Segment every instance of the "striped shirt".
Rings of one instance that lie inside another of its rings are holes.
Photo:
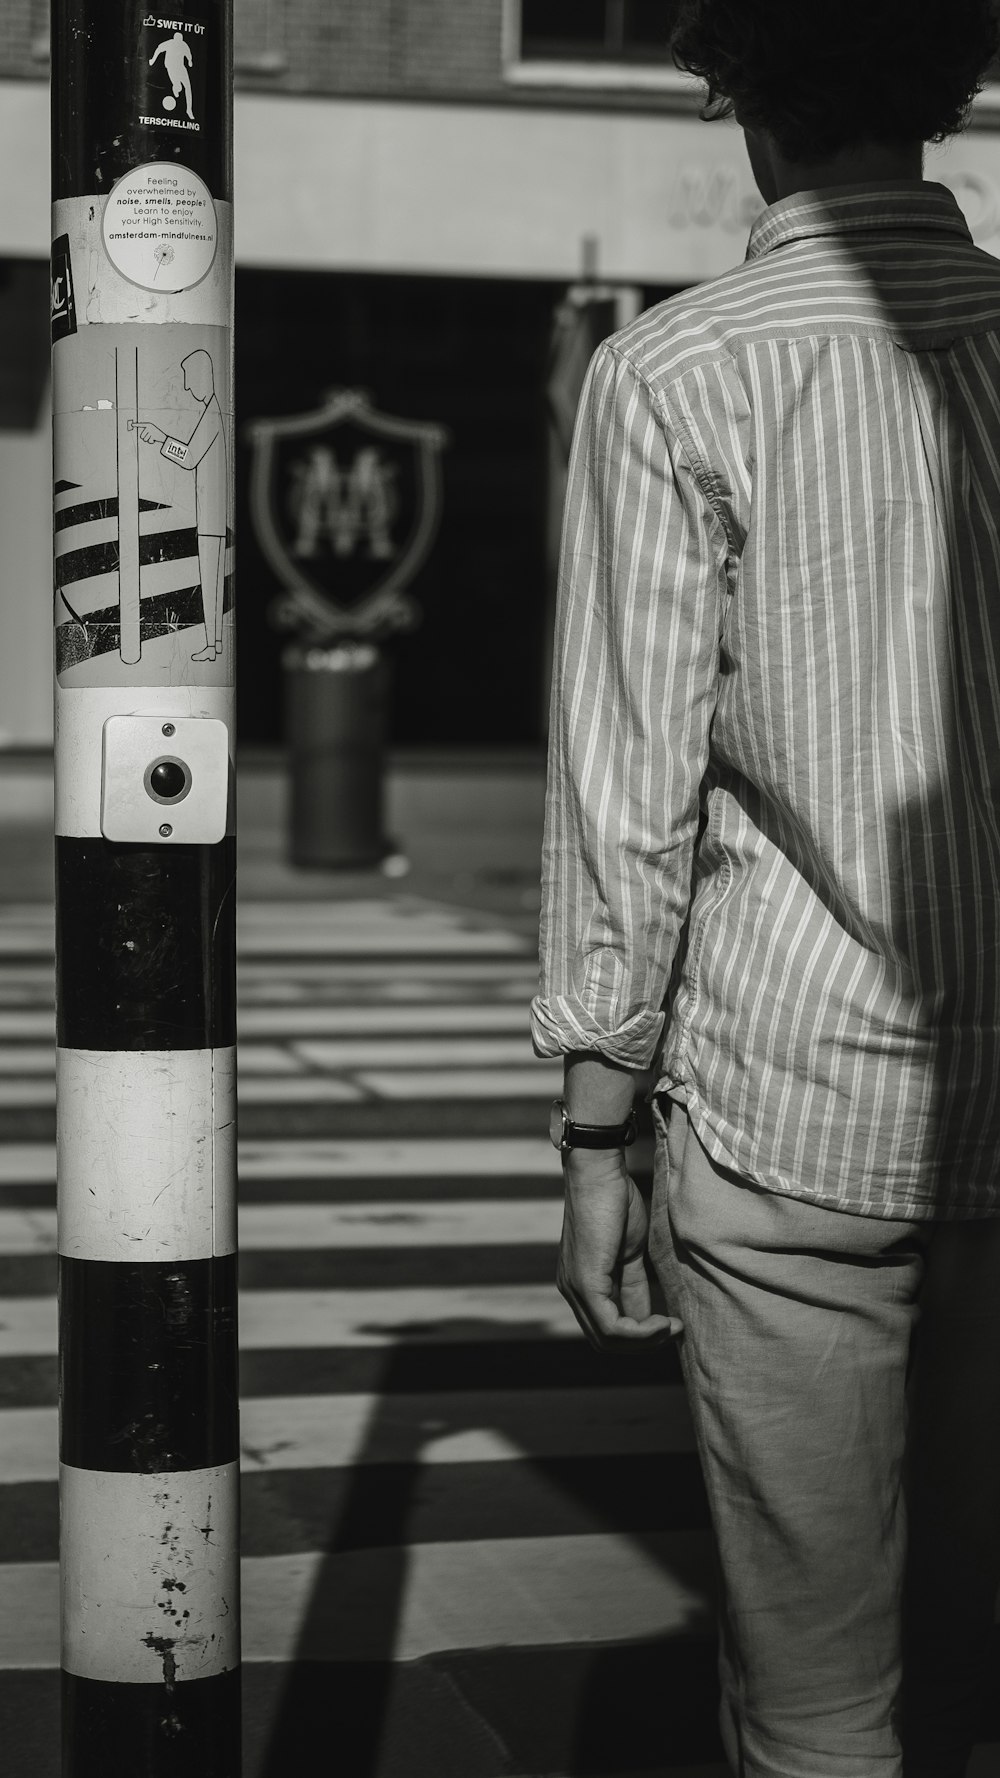
[[[1000,262],[976,247],[952,193],[933,181],[902,181],[798,193],[769,206],[754,224],[744,265],[658,305],[604,344],[593,358],[578,413],[564,519],[544,845],[540,991],[531,1008],[536,1054],[593,1051],[637,1071],[655,1067],[659,1090],[684,1103],[709,1154],[765,1188],[854,1213],[906,1218],[1000,1215]]]

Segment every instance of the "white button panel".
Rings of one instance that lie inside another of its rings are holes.
[[[226,833],[230,780],[229,736],[225,722],[209,717],[160,716],[115,715],[104,722],[101,812],[101,832],[107,840],[154,844],[216,844]],[[167,770],[158,774],[155,769],[162,764]],[[178,795],[169,794],[176,784]]]

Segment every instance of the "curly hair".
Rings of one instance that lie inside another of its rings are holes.
[[[738,113],[740,123],[769,134],[786,160],[805,163],[826,159],[858,143],[941,142],[965,128],[974,96],[982,89],[987,68],[1000,52],[1000,29],[995,0],[839,0],[833,25],[831,10],[806,0],[683,0],[670,37],[674,65],[707,81],[708,96],[699,116],[708,121]]]

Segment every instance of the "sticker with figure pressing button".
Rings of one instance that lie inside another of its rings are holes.
[[[57,403],[54,418],[56,671],[61,686],[233,684],[231,489],[231,405],[229,337],[225,329],[166,326],[87,327],[57,343]]]

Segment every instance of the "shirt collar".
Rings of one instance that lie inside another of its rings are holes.
[[[789,195],[764,209],[752,226],[746,257],[748,261],[795,240],[823,236],[867,233],[947,231],[971,242],[973,237],[960,207],[949,187],[927,180],[902,180],[807,190]]]

